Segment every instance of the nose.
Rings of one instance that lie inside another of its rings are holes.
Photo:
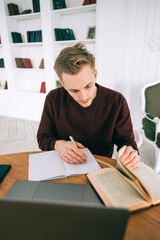
[[[87,98],[87,94],[85,90],[81,90],[80,95],[81,96],[79,96],[81,100],[87,100],[88,96]]]

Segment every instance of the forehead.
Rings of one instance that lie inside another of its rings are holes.
[[[70,89],[79,89],[83,88],[93,81],[94,81],[94,71],[89,65],[85,65],[77,74],[73,75],[65,73],[62,73],[62,80],[65,88]]]

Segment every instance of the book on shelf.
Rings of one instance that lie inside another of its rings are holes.
[[[44,58],[42,58],[39,66],[39,69],[44,69]]]
[[[0,58],[0,68],[5,68],[4,61],[4,59],[2,58]]]
[[[22,37],[21,33],[17,32],[11,32],[13,43],[20,43],[24,42],[22,41]]]
[[[25,68],[24,62],[23,62],[22,58],[19,58],[19,61],[21,68]]]
[[[20,13],[21,15],[24,14],[28,14],[32,13],[32,10],[31,9],[27,9],[25,10]]]
[[[25,66],[23,62],[22,58],[15,58],[15,63],[16,61],[17,68],[25,68]]]
[[[27,31],[27,42],[34,42],[34,35],[33,31]]]
[[[82,4],[83,5],[96,4],[96,0],[84,0]]]
[[[141,162],[139,166],[135,169],[131,171],[126,168],[121,162],[119,158],[124,153],[126,145],[119,150],[117,157],[117,168],[111,166],[88,174],[87,176],[92,185],[96,191],[103,201],[106,206],[118,207],[122,208],[126,208],[131,211],[136,211],[145,208],[147,208],[160,203],[160,175],[147,165],[145,163]]]
[[[95,39],[96,26],[95,28],[95,26],[91,26],[89,27],[88,28],[87,39]]]
[[[1,39],[1,35],[0,38],[0,44],[2,44]]]
[[[54,28],[55,36],[56,41],[62,41],[62,37],[61,32],[59,28]]]
[[[8,84],[6,80],[4,82],[4,87],[3,88],[7,90],[8,88]]]
[[[40,93],[46,93],[46,86],[45,82],[42,82],[41,85],[40,89]]]
[[[20,63],[19,58],[15,58],[15,60],[17,68],[21,68],[21,67]]]
[[[71,40],[75,40],[75,36],[73,30],[69,28],[64,29],[60,28],[54,28],[55,36],[56,41],[64,41]]]
[[[75,36],[73,30],[69,28],[66,29],[67,35],[68,37],[69,35],[69,40],[75,40]]]
[[[64,161],[60,156],[59,152],[55,150],[40,153],[32,154],[29,155],[29,169],[28,174],[29,172],[28,180],[38,181],[49,180],[58,178],[62,178],[70,176],[78,175],[87,173],[101,168],[100,167],[99,165],[92,154],[87,147],[83,149],[81,149],[87,156],[87,162],[82,164],[71,164]]]
[[[28,58],[15,58],[15,60],[17,68],[33,68],[32,65],[31,60]]]
[[[36,30],[35,38],[35,42],[42,42],[42,30],[38,30],[37,32]]]
[[[24,64],[25,68],[33,68],[31,61],[29,58],[22,58],[22,60]]]
[[[33,10],[34,13],[40,12],[40,0],[32,0]]]
[[[27,31],[27,41],[30,42],[42,42],[42,30],[39,30],[35,31]]]
[[[91,1],[92,0],[84,0],[82,4],[83,5],[89,5]]]
[[[17,4],[10,3],[8,4],[7,5],[9,13],[10,16],[15,15],[19,15],[19,8]]]
[[[54,10],[66,8],[66,4],[65,0],[53,0],[53,8]]]

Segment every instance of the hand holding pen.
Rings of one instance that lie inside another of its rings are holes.
[[[73,164],[79,164],[86,163],[87,159],[87,158],[86,154],[81,151],[80,149],[83,149],[84,147],[81,143],[75,142],[75,141],[71,135],[70,137],[71,141],[59,140],[56,141],[55,146],[55,150],[57,150],[60,154],[61,158],[65,160],[67,162]]]

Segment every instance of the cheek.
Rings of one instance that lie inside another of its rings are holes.
[[[95,91],[95,87],[94,85],[92,88],[91,87],[89,92],[91,92],[89,93],[93,95]]]
[[[80,95],[78,93],[74,94],[76,93],[69,93],[72,98],[74,99],[78,99],[78,95]]]

